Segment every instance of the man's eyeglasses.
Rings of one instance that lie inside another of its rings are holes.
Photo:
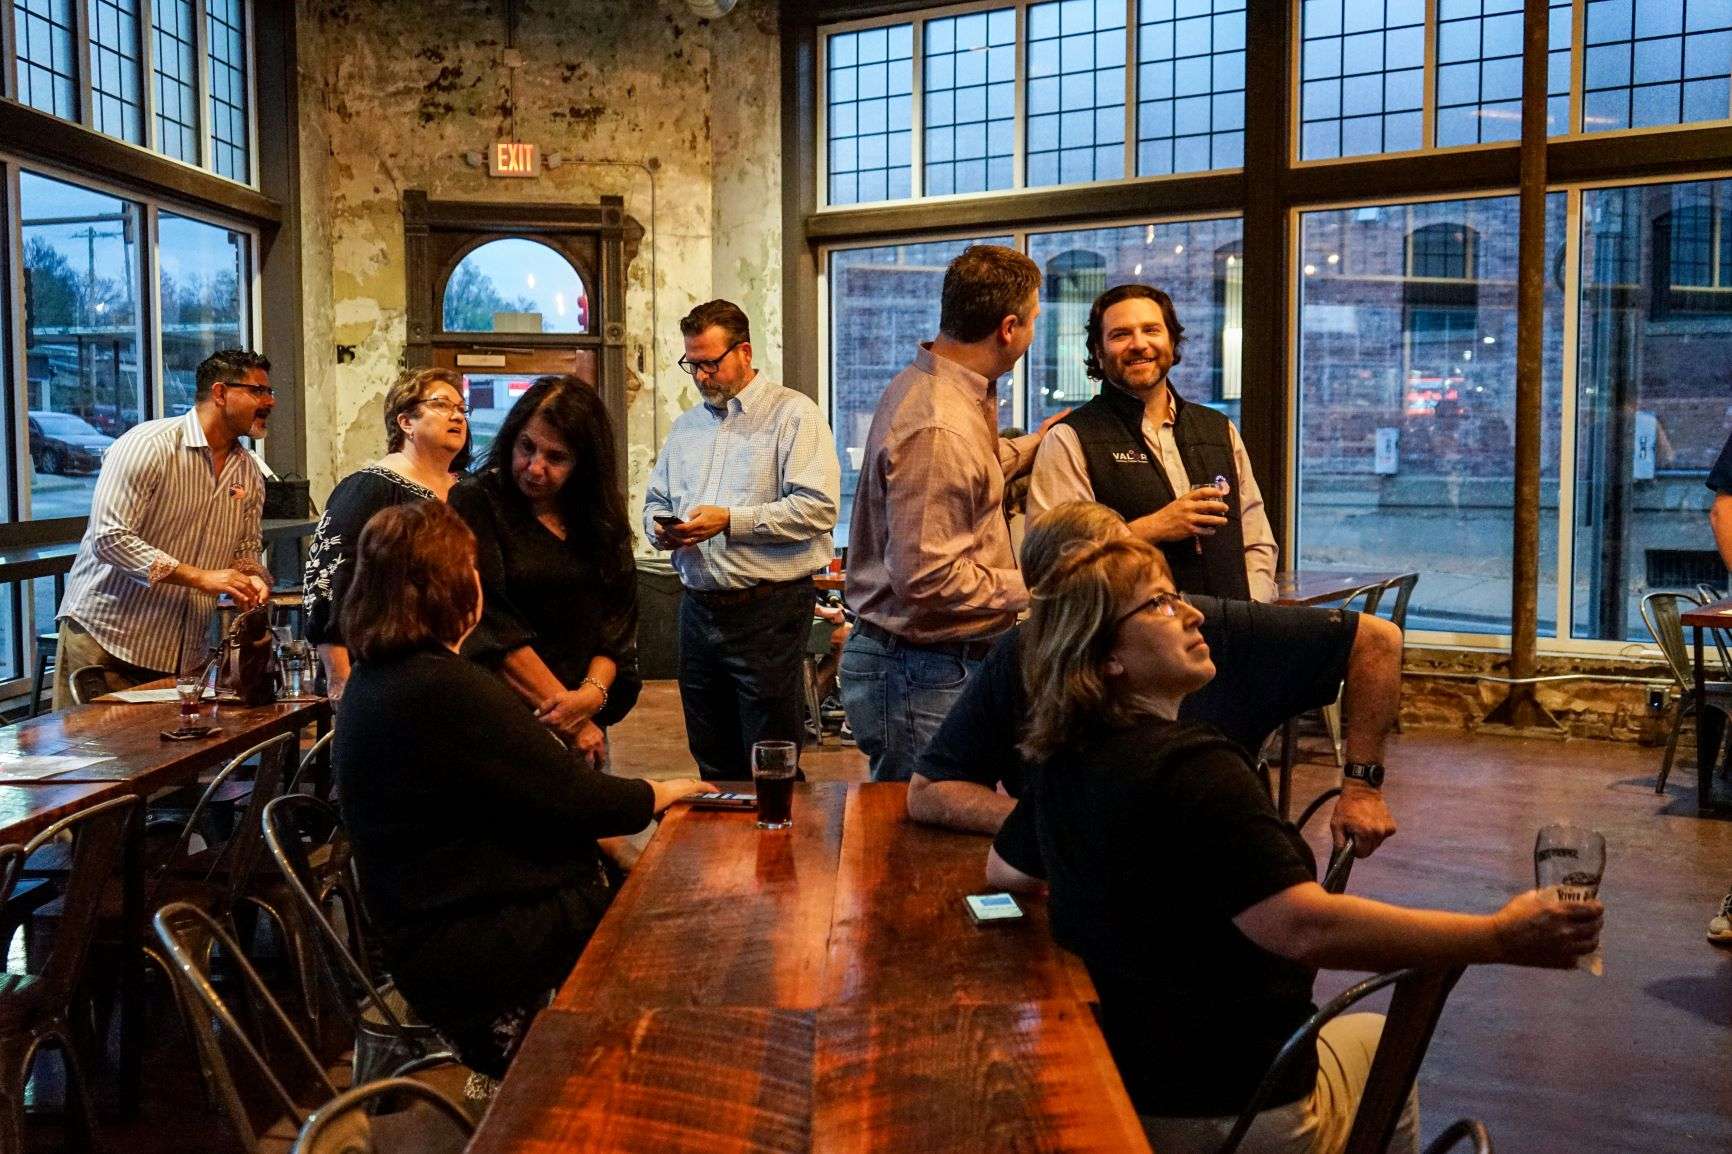
[[[1115,625],[1119,625],[1130,618],[1146,611],[1151,610],[1157,614],[1168,618],[1175,617],[1177,613],[1177,605],[1182,598],[1175,592],[1162,592],[1154,595],[1116,618]]]
[[[229,389],[242,389],[266,398],[274,398],[275,390],[273,386],[238,382],[223,382]]]
[[[467,419],[472,411],[470,407],[460,402],[455,402],[443,397],[421,399],[416,404],[450,416],[456,416]]]
[[[713,359],[703,360],[695,360],[682,356],[677,363],[680,368],[689,375],[696,376],[701,372],[707,375],[712,375],[718,370],[721,363],[734,351],[747,342],[743,341],[738,341],[731,345],[719,356]]]

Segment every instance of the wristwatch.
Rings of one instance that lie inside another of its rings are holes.
[[[1348,761],[1343,770],[1343,778],[1361,781],[1374,789],[1381,789],[1385,776],[1385,767],[1379,762],[1358,762]]]

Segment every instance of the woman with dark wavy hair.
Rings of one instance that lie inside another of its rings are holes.
[[[465,655],[495,669],[546,725],[597,766],[605,760],[605,729],[630,711],[641,689],[636,647],[637,602],[630,529],[620,484],[610,418],[593,388],[575,375],[539,377],[509,412],[480,470],[453,489],[448,500],[475,532],[487,610],[464,648]]]

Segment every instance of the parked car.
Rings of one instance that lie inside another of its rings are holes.
[[[114,438],[107,436],[77,415],[34,410],[29,412],[29,451],[36,472],[59,475],[73,473],[90,473],[98,471],[106,451],[114,442]]]

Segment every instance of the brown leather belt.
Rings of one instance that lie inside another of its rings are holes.
[[[997,637],[966,641],[916,643],[896,635],[864,619],[857,619],[854,626],[856,632],[881,644],[894,648],[908,648],[947,655],[970,661],[983,660],[996,641]]]
[[[802,586],[816,592],[810,576],[786,581],[766,582],[740,589],[710,590],[684,589],[685,595],[695,598],[704,605],[711,608],[733,607],[754,602]]]

